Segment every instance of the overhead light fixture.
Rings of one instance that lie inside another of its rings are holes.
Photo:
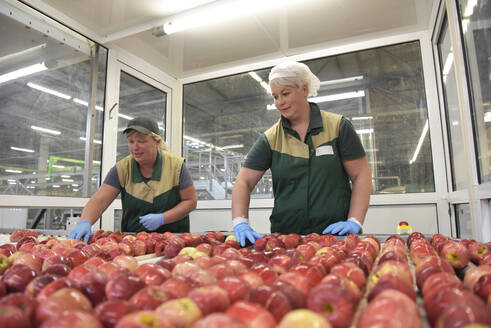
[[[266,10],[281,6],[287,6],[289,3],[300,0],[270,0],[266,1],[262,0],[218,0],[207,4],[193,8],[185,12],[176,15],[165,20],[163,26],[164,33],[169,34],[201,26],[209,25],[233,19],[260,11]]]
[[[72,97],[63,93],[47,88],[33,83],[32,82],[28,82],[27,85],[28,86],[32,88],[49,94],[65,99],[71,99]]]
[[[62,133],[59,131],[46,128],[39,127],[35,126],[31,126],[31,129],[55,135],[59,135]]]
[[[96,144],[102,144],[102,141],[94,139],[93,142]],[[86,138],[84,137],[80,137],[80,140],[85,141],[86,141]]]
[[[445,62],[442,74],[445,76],[449,74],[451,67],[452,69],[453,59],[453,52],[450,52],[447,57]]]
[[[69,175],[61,175],[61,178],[71,178],[71,176]]]
[[[46,70],[47,68],[44,63],[44,62],[32,65],[13,71],[2,75],[0,75],[0,83],[4,83],[4,82],[22,77]]]
[[[428,125],[428,121],[427,119],[424,126],[420,137],[416,148],[412,158],[409,162],[409,164],[410,164],[414,163],[416,159],[419,154],[422,144],[425,138],[428,131],[429,126]]]
[[[52,167],[54,168],[58,168],[63,169],[66,167],[62,165],[53,164]]]
[[[222,147],[218,147],[210,143],[205,142],[195,138],[188,136],[185,135],[184,138],[185,139],[193,143],[195,143],[201,146],[209,147],[211,151],[211,149],[215,149],[223,151],[224,150]]]
[[[23,171],[19,170],[9,169],[5,169],[5,172],[14,173],[23,173]]]
[[[88,102],[77,98],[73,98],[73,101],[78,104],[88,107]],[[96,105],[95,108],[95,109],[99,111],[103,111],[103,108],[100,106]]]
[[[261,79],[258,75],[258,74],[252,71],[248,73],[252,78],[258,82],[261,86],[262,87],[270,94],[271,94],[271,90],[268,84]]]
[[[52,185],[53,188],[60,188],[60,185]]]
[[[355,130],[357,134],[372,134],[374,131],[374,129],[372,128],[368,129],[359,129]]]
[[[358,76],[355,76],[346,78],[338,79],[334,80],[322,81],[320,83],[321,86],[332,85],[345,83],[363,80],[364,78],[363,74]]]
[[[133,120],[133,117],[119,113],[118,112],[118,116],[124,119],[129,120]]]
[[[485,112],[484,115],[484,122],[491,122],[491,111],[487,111],[489,112]]]
[[[361,117],[352,117],[351,120],[372,120],[373,118],[373,116],[365,116]]]
[[[242,144],[236,144],[232,145],[224,146],[220,147],[223,149],[231,149],[242,148],[245,146]]]
[[[321,103],[326,102],[341,100],[355,98],[363,97],[366,95],[365,94],[364,90],[358,90],[360,91],[349,92],[330,95],[309,98],[309,101],[317,103]]]
[[[74,182],[74,180],[72,179],[65,179],[65,178],[61,180],[64,182]]]
[[[478,0],[468,0],[464,12],[463,16],[466,17],[471,17],[474,11],[475,6],[476,7]]]
[[[36,152],[35,151],[30,149],[15,147],[11,146],[10,148],[13,150],[25,152],[32,153]]]
[[[46,47],[46,43],[43,43],[43,44],[36,46],[7,55],[0,57],[0,63],[20,57],[25,57],[34,53],[39,50],[41,50]]]

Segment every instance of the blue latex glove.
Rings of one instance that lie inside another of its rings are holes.
[[[67,238],[71,239],[75,239],[79,241],[83,238],[83,241],[87,243],[92,233],[91,232],[91,227],[92,225],[90,221],[84,220],[79,222],[75,228],[70,232]]]
[[[235,237],[242,247],[246,246],[245,245],[246,238],[252,243],[254,244],[256,240],[263,237],[263,235],[257,233],[250,227],[248,223],[244,222],[243,222],[236,224],[233,229]]]
[[[142,216],[138,217],[140,222],[144,227],[150,231],[154,231],[158,229],[161,225],[164,225],[164,216],[161,212],[157,214],[149,214]]]
[[[361,231],[361,226],[356,222],[349,219],[350,220],[337,222],[330,225],[323,231],[323,234],[331,234],[336,235],[334,234],[342,235],[351,234],[349,233],[357,234]]]

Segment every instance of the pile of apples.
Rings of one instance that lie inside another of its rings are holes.
[[[225,237],[222,232],[173,234],[141,233],[129,235],[118,232],[97,231],[87,243],[69,239],[47,238],[41,242],[35,232],[24,229],[11,234],[11,243],[0,245],[0,327],[78,328],[125,327],[267,327],[422,327],[426,316],[433,327],[460,327],[470,323],[491,324],[491,253],[488,245],[469,240],[457,242],[438,234],[427,240],[421,233],[413,233],[405,240],[398,236],[390,236],[382,246],[379,239],[372,236],[362,237],[351,234],[341,240],[331,235],[310,234],[303,237],[297,234],[271,234],[242,249],[233,236]],[[141,255],[155,253],[154,263],[141,263]],[[422,293],[425,310],[421,314],[415,299]],[[455,274],[465,272],[464,282]]]

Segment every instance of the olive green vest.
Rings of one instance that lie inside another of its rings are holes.
[[[128,156],[116,163],[118,177],[122,188],[121,195],[123,214],[121,228],[123,232],[131,232],[148,231],[139,221],[139,217],[151,213],[161,213],[174,207],[181,201],[179,194],[179,183],[181,170],[184,159],[169,152],[159,150],[152,176],[146,184],[139,170],[138,165],[131,155]],[[160,227],[156,231],[161,233],[166,231],[175,232],[189,232],[189,216],[187,215],[182,219],[173,223],[164,225]]]
[[[305,143],[298,139],[290,133],[285,132],[281,119],[264,133],[272,151],[272,161],[271,165],[274,199],[274,209],[270,217],[271,225],[271,232],[307,234],[313,232],[321,233],[329,224],[346,219],[349,209],[351,194],[351,190],[348,176],[344,169],[340,157],[338,140],[339,134],[339,128],[342,116],[324,111],[320,111],[322,120],[322,129],[316,134],[309,134]]]

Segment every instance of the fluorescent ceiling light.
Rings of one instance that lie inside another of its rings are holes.
[[[93,160],[93,163],[96,164],[101,164],[101,161]]]
[[[56,135],[60,135],[61,133],[60,131],[54,130],[49,129],[35,126],[31,126],[32,129],[35,130],[51,134]]]
[[[71,176],[69,175],[61,175],[62,178],[71,178]]]
[[[491,122],[491,111],[487,111],[489,112],[485,112],[484,115],[484,122]]]
[[[78,184],[72,183],[71,185],[74,187],[78,187],[80,185]]]
[[[24,172],[20,170],[6,169],[5,168],[5,172],[14,173],[22,173]]]
[[[16,182],[16,180],[8,179],[6,180],[9,182]]]
[[[28,82],[27,85],[28,86],[32,88],[49,94],[65,99],[71,99],[72,97],[63,93],[47,88],[33,83],[32,82]]]
[[[15,147],[11,146],[10,148],[13,150],[21,151],[23,152],[34,153],[35,151],[30,149]]]
[[[334,80],[322,81],[320,83],[321,86],[332,85],[350,82],[359,81],[365,78],[361,75],[359,76],[355,76],[346,78],[338,79]]]
[[[416,159],[419,154],[422,144],[425,138],[428,131],[428,120],[426,120],[426,122],[424,126],[416,148],[412,158],[409,162],[409,164],[410,164],[414,163]]]
[[[262,80],[255,72],[251,71],[250,73],[249,71],[249,75],[254,78],[257,82],[262,82]]]
[[[78,104],[88,107],[88,102],[77,98],[73,98],[73,101]],[[103,111],[103,108],[100,106],[96,105],[95,108],[95,109],[99,111]]]
[[[54,168],[58,168],[62,169],[66,167],[62,165],[53,164],[52,167]]]
[[[94,139],[93,142],[96,144],[102,144],[102,141]],[[86,141],[86,138],[84,137],[80,137],[80,140],[85,141]]]
[[[9,185],[14,185],[18,183],[15,182],[8,182]]]
[[[242,148],[245,146],[242,144],[236,144],[232,145],[224,146],[220,147],[223,149],[229,149]]]
[[[62,179],[63,182],[74,182],[74,180],[72,179]]]
[[[118,116],[124,119],[129,120],[133,120],[133,117],[119,113],[118,112]]]
[[[53,188],[60,188],[60,185],[52,185]]]
[[[448,75],[449,72],[452,67],[453,61],[453,52],[450,52],[447,57],[444,66],[443,71],[443,75]]]
[[[165,33],[169,34],[193,28],[217,23],[254,13],[259,11],[263,11],[277,7],[285,7],[290,3],[299,0],[270,0],[266,1],[262,0],[218,0],[205,5],[199,6],[182,13],[169,18],[164,22],[163,27]]]
[[[366,116],[362,117],[352,117],[351,120],[369,120],[373,119],[373,116]]]
[[[33,53],[46,47],[46,43],[43,43],[43,44],[26,49],[21,51],[0,57],[0,63],[5,61],[10,60],[17,57],[24,57]]]
[[[221,151],[225,150],[221,147],[218,147],[210,143],[205,142],[195,138],[188,136],[185,135],[184,138],[185,139],[192,142],[193,143],[195,143],[201,146],[205,146],[211,148],[210,150],[213,149],[221,150]]]
[[[46,70],[47,68],[44,63],[44,62],[32,65],[13,71],[2,75],[0,75],[0,83],[3,83],[7,81],[15,79],[42,71]]]
[[[251,71],[250,73],[249,71],[249,75],[255,80],[270,94],[271,94],[271,90],[269,85],[260,78],[255,72]]]
[[[358,91],[342,93],[324,96],[314,97],[308,99],[312,102],[319,103],[347,99],[363,97],[365,96],[365,94],[364,90],[358,90]]]
[[[468,0],[467,3],[466,7],[464,11],[464,17],[468,17],[472,16],[472,15],[474,11],[475,6],[476,7],[478,0]]]
[[[370,134],[374,132],[374,129],[372,128],[368,129],[359,129],[355,130],[357,134]]]

